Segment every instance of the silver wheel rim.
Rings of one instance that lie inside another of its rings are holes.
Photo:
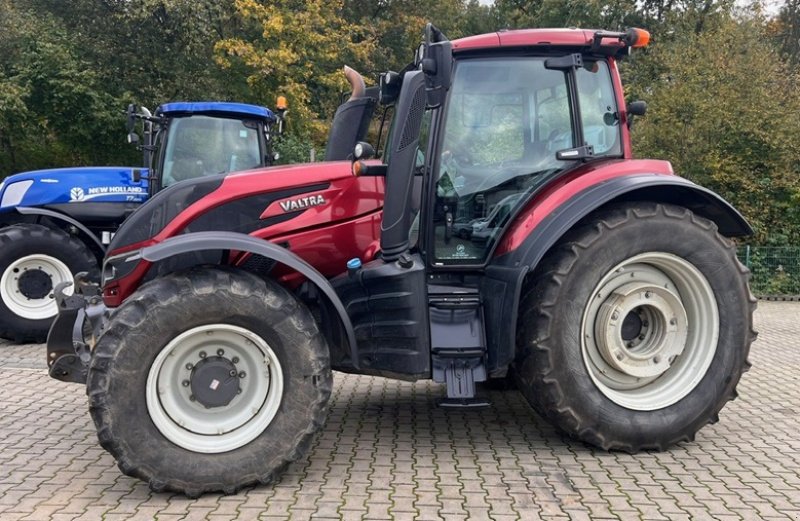
[[[34,254],[17,259],[7,267],[0,278],[0,296],[8,309],[16,315],[29,320],[40,320],[54,317],[57,313],[57,305],[54,298],[52,289],[59,283],[73,280],[73,274],[66,264],[54,257],[42,254]],[[47,295],[41,298],[28,298],[21,292],[19,284],[20,277],[31,271],[40,271],[50,278],[52,283],[51,289]],[[70,295],[74,289],[70,287],[65,289],[65,294]]]
[[[715,296],[707,280],[696,267],[684,259],[668,253],[650,252],[635,256],[619,264],[603,277],[592,292],[583,314],[581,329],[581,350],[584,363],[592,380],[600,391],[614,403],[633,410],[650,411],[667,407],[681,400],[697,386],[706,373],[715,355],[719,333],[719,315]]]
[[[212,324],[193,328],[177,336],[162,349],[151,366],[147,379],[146,398],[149,415],[160,432],[174,444],[191,451],[205,453],[218,453],[230,451],[250,443],[270,425],[280,405],[283,394],[283,374],[278,358],[265,340],[247,329],[229,324]],[[224,358],[235,367],[236,377],[222,385],[238,385],[240,391],[228,404],[207,408],[194,397],[191,383],[194,367],[209,357]]]

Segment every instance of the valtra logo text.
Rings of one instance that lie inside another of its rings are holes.
[[[284,201],[280,201],[280,205],[284,212],[290,212],[305,209],[314,206],[325,204],[326,202],[325,198],[321,195],[313,195]]]

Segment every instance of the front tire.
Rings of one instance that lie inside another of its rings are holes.
[[[662,450],[679,441],[692,440],[700,427],[715,422],[724,404],[736,396],[735,388],[743,372],[750,368],[746,358],[755,335],[751,328],[755,303],[747,284],[748,272],[737,260],[733,243],[718,234],[714,224],[680,207],[650,203],[631,203],[597,212],[558,244],[533,274],[522,302],[515,373],[520,389],[534,409],[568,435],[600,447],[634,452],[644,449]]]
[[[57,306],[53,293],[55,286],[62,282],[71,282],[76,274],[83,271],[88,272],[91,279],[98,278],[98,261],[82,241],[60,230],[40,225],[19,223],[0,230],[0,336],[19,342],[42,342],[46,337],[50,326],[57,313]],[[73,288],[67,288],[66,293],[70,293]]]
[[[102,446],[116,458],[122,472],[148,482],[152,490],[172,490],[194,497],[206,492],[232,493],[247,485],[270,482],[288,463],[305,455],[312,437],[324,424],[332,383],[328,349],[308,309],[279,284],[245,272],[219,269],[197,269],[154,280],[124,302],[112,315],[105,332],[97,342],[87,381],[90,409]]]

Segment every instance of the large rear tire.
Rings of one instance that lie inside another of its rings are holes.
[[[279,284],[245,272],[211,268],[170,275],[145,285],[115,311],[96,346],[87,381],[90,409],[102,446],[112,454],[125,474],[145,480],[154,491],[173,490],[193,497],[213,490],[230,494],[247,485],[270,482],[290,462],[305,455],[313,435],[324,423],[332,381],[327,345],[307,308]]]
[[[52,292],[58,283],[72,281],[75,274],[84,271],[89,272],[90,279],[96,279],[98,275],[98,263],[96,258],[82,241],[60,230],[41,225],[21,223],[0,229],[0,336],[19,342],[42,342],[46,337],[51,324],[57,313],[57,305]],[[71,292],[73,288],[68,288],[67,293]]]
[[[718,420],[718,414],[726,402],[736,397],[735,388],[743,372],[749,368],[747,357],[753,339],[752,315],[756,305],[747,285],[748,271],[737,260],[733,243],[718,234],[714,224],[681,207],[651,203],[630,203],[595,213],[554,248],[531,278],[521,305],[517,358],[514,371],[521,391],[535,410],[568,435],[600,447],[634,452],[644,449],[663,450],[676,442],[692,440],[699,429]]]

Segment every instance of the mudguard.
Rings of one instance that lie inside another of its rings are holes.
[[[75,219],[71,217],[55,211],[41,208],[17,207],[16,211],[24,215],[37,215],[47,217],[54,220],[63,222],[75,227],[98,247],[100,252],[105,252],[105,246],[99,238],[85,226]]]
[[[342,303],[333,287],[321,273],[301,258],[288,250],[267,241],[243,234],[231,232],[215,232],[197,232],[173,237],[151,246],[143,248],[140,253],[142,259],[152,262],[157,262],[179,254],[207,250],[232,250],[260,255],[285,265],[301,274],[314,284],[328,299],[338,314],[346,333],[354,366],[358,369],[357,347],[353,325]]]
[[[681,177],[660,175],[640,174],[614,178],[595,184],[579,192],[542,218],[521,242],[508,252],[501,249],[487,267],[482,285],[482,293],[489,296],[486,303],[487,323],[487,338],[489,342],[489,369],[493,376],[503,376],[515,355],[516,327],[522,288],[526,274],[533,271],[546,254],[561,238],[564,234],[590,213],[609,203],[642,200],[673,204],[686,207],[696,214],[715,222],[721,234],[731,237],[750,235],[753,231],[741,214],[720,196]]]

